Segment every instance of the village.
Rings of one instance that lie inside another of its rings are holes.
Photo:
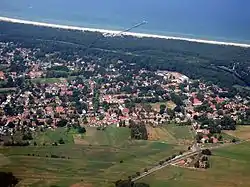
[[[0,43],[0,60],[1,64],[0,79],[1,92],[0,97],[0,136],[11,135],[17,130],[25,129],[31,132],[43,129],[53,129],[66,126],[81,127],[95,127],[99,129],[112,125],[119,127],[129,127],[132,122],[147,124],[156,127],[173,122],[177,125],[185,125],[190,126],[196,134],[197,143],[217,143],[223,140],[219,135],[222,130],[236,130],[236,124],[248,120],[250,111],[250,98],[231,93],[227,90],[211,83],[200,80],[193,80],[188,77],[177,72],[163,71],[149,71],[145,69],[138,69],[136,64],[128,64],[120,60],[103,64],[100,58],[96,60],[84,59],[76,55],[68,59],[57,53],[43,54],[37,49],[20,48],[12,43]]]

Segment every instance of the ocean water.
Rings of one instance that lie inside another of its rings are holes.
[[[98,28],[119,30],[128,28],[145,19],[149,23],[131,31],[135,32],[139,32],[192,38],[205,39],[246,43],[250,44],[250,0],[125,0],[36,0],[0,0],[0,16],[47,22],[59,24],[64,24],[78,26]]]

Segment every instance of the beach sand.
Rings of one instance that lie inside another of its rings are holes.
[[[63,29],[84,31],[97,32],[103,33],[106,36],[119,36],[121,32],[121,31],[110,30],[102,29],[88,28],[72,26],[54,24],[39,22],[17,19],[5,17],[0,17],[0,21],[10,22],[15,23],[29,24],[30,25],[41,26],[55,28]],[[179,40],[193,42],[210,44],[219,45],[223,45],[241,47],[249,48],[250,44],[237,43],[229,42],[225,42],[209,40],[197,39],[186,38],[169,36],[158,35],[150,34],[139,33],[129,32],[122,32],[122,36],[123,35],[138,37],[142,38],[144,37],[151,38],[155,38],[173,40]]]

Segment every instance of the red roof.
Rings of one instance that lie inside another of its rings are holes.
[[[217,95],[216,99],[217,103],[220,103],[224,101],[224,99],[223,98],[219,98]]]
[[[196,105],[201,105],[202,103],[199,99],[195,98],[194,97],[193,104]]]
[[[5,79],[5,77],[4,72],[0,71],[0,79]]]
[[[64,108],[60,106],[61,107],[56,107],[56,112],[59,113],[64,113],[65,112]]]
[[[129,109],[127,108],[125,108],[121,111],[124,113],[129,113]]]

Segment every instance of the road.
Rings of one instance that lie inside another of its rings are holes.
[[[202,148],[199,150],[194,151],[190,151],[186,152],[181,155],[179,155],[172,159],[167,162],[166,162],[162,165],[158,165],[148,170],[148,172],[145,172],[141,174],[141,175],[134,178],[132,178],[132,182],[134,182],[157,171],[166,167],[170,165],[175,164],[182,160],[190,157],[195,155],[199,153],[203,150],[208,149],[212,150],[215,149],[232,145],[236,145],[244,142],[246,141],[239,141],[241,142],[233,143],[223,144],[216,146],[210,147],[206,147]]]

